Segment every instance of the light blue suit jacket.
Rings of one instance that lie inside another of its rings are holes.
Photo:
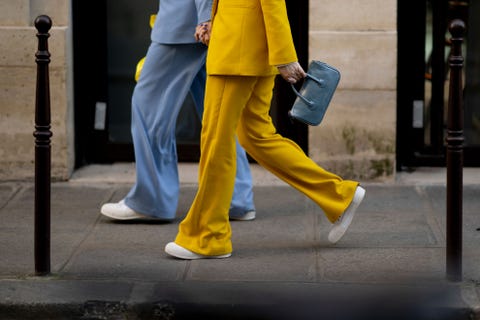
[[[151,40],[159,43],[168,44],[196,43],[194,36],[196,26],[200,23],[210,20],[211,14],[212,0],[160,0],[159,9],[151,35]]]

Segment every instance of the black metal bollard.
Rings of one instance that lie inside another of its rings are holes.
[[[452,281],[462,281],[462,245],[463,237],[462,233],[463,197],[463,146],[464,138],[463,129],[464,125],[463,94],[463,87],[462,72],[464,60],[462,56],[462,47],[463,37],[466,28],[465,24],[462,20],[456,19],[450,23],[449,29],[452,36],[451,41],[451,55],[449,59],[450,71],[447,135],[446,139],[447,145],[447,240],[446,247],[447,269],[446,267],[447,278]]]
[[[48,39],[50,35],[48,32],[53,24],[51,20],[48,16],[42,15],[36,18],[35,22],[35,26],[37,30],[38,44],[38,50],[36,53],[37,73],[36,94],[35,117],[35,131],[33,134],[35,138],[35,271],[37,275],[46,275],[50,273],[50,218],[51,186],[51,131],[49,75],[50,54],[48,50]]]

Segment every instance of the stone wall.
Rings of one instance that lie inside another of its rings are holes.
[[[311,127],[309,133],[309,151],[312,158],[326,168],[346,178],[354,178],[364,180],[388,180],[393,178],[395,169],[396,101],[397,34],[396,17],[397,2],[393,0],[340,0],[336,1],[318,0],[310,0],[310,59],[324,61],[338,68],[342,74],[340,84],[322,124],[318,127]]]
[[[50,75],[52,126],[52,175],[54,179],[67,179],[73,170],[73,118],[71,80],[70,34],[69,21],[70,13],[69,0],[1,0],[0,5],[0,43],[2,43],[2,51],[0,55],[0,134],[2,138],[0,150],[0,180],[32,179],[34,175],[34,140],[33,136],[34,126],[36,73],[35,54],[37,47],[36,29],[32,26],[35,19],[39,14],[48,14],[52,19],[54,25],[50,32],[49,49],[51,54]]]

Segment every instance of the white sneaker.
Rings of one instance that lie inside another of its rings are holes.
[[[226,258],[230,257],[231,253],[226,254],[222,255],[218,255],[210,256],[198,254],[186,249],[179,245],[173,242],[169,242],[165,247],[165,252],[170,255],[174,257],[186,260],[207,259]]]
[[[345,211],[338,219],[335,223],[328,236],[328,240],[333,244],[339,241],[343,236],[347,230],[351,223],[355,214],[356,210],[364,198],[366,192],[364,188],[357,186],[356,190],[352,201],[348,207]]]
[[[256,211],[252,210],[247,212],[243,215],[240,216],[230,217],[230,220],[239,221],[247,221],[254,220],[256,217]]]
[[[108,203],[104,204],[101,208],[101,213],[106,216],[113,219],[120,220],[125,220],[142,219],[149,218],[146,216],[138,213],[133,210],[125,204],[124,200],[119,201],[121,202],[115,203]]]

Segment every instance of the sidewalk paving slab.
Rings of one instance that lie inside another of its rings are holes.
[[[452,283],[445,280],[445,186],[440,182],[365,183],[367,194],[349,231],[337,245],[331,246],[326,239],[330,226],[322,211],[301,193],[281,183],[259,183],[254,188],[258,219],[250,222],[232,221],[234,253],[230,259],[185,261],[169,258],[163,251],[164,245],[175,238],[179,222],[185,214],[194,196],[196,187],[194,183],[182,183],[177,219],[173,223],[143,222],[114,222],[100,215],[99,210],[102,203],[120,200],[129,189],[129,180],[100,182],[83,179],[52,183],[52,274],[46,277],[35,277],[33,255],[33,211],[34,183],[22,181],[0,182],[0,319],[313,319],[335,317],[329,319],[348,319],[354,314],[359,317],[382,318],[388,311],[389,319],[407,315],[421,319],[480,319],[479,287],[480,273],[480,214],[480,183],[469,183],[464,186],[464,282]]]

